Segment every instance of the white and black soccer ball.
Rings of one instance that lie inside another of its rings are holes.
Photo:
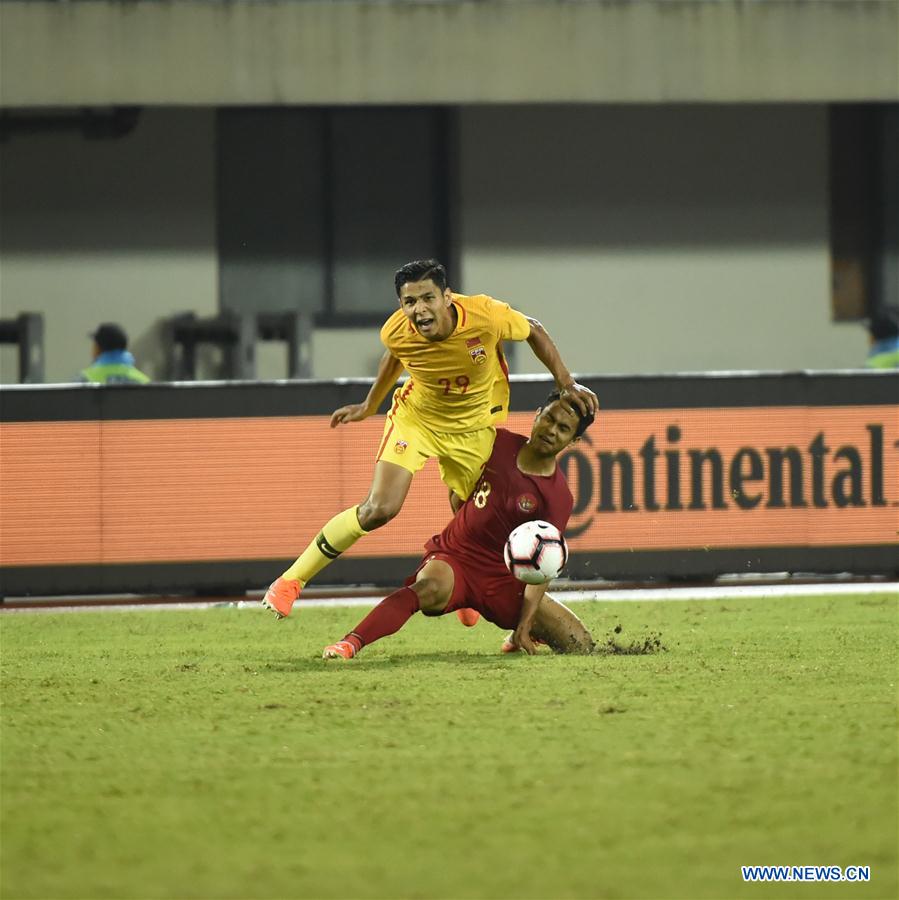
[[[515,578],[529,584],[540,584],[548,582],[559,576],[568,560],[568,549],[564,538],[556,527],[547,521],[533,520],[521,524],[510,533],[504,548],[504,557],[506,566]]]

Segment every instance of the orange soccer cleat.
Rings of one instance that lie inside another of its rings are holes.
[[[324,648],[322,655],[322,659],[334,659],[338,658],[347,659],[352,659],[357,653],[356,649],[352,642],[344,639]]]
[[[261,601],[263,607],[275,613],[277,620],[287,617],[290,613],[293,605],[299,596],[301,589],[299,580],[286,579],[280,575],[270,586]]]
[[[472,627],[476,625],[480,618],[480,613],[475,610],[467,608],[457,609],[456,612],[457,616],[464,626],[468,627]]]

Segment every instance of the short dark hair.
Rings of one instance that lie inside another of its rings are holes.
[[[579,421],[575,432],[574,439],[580,438],[589,426],[593,424],[595,417],[591,411],[585,414],[577,412]],[[539,409],[538,412],[547,406],[561,399],[561,392],[558,390],[553,390],[547,397]],[[578,411],[576,405],[574,410]]]
[[[411,282],[416,282],[428,279],[432,280],[443,293],[447,287],[447,274],[444,266],[436,259],[413,260],[404,265],[395,272],[395,288],[398,298],[404,284]]]
[[[123,350],[127,349],[128,339],[127,335],[122,327],[115,323],[103,323],[90,335],[94,340],[101,351],[106,352],[110,351]]]

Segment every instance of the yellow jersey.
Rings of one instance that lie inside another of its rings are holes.
[[[530,335],[530,323],[526,317],[503,302],[484,295],[465,296],[453,293],[451,297],[457,313],[457,324],[452,334],[443,341],[431,342],[420,335],[401,309],[397,310],[381,328],[381,340],[389,352],[401,361],[411,378],[394,392],[393,408],[409,412],[420,425],[433,431],[455,433],[471,431],[504,421],[508,412],[510,392],[507,366],[502,350],[503,340],[523,341]]]

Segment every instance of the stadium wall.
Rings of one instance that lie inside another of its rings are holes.
[[[19,386],[4,389],[0,414],[0,593],[7,595],[135,592],[233,592],[262,587],[297,555],[325,520],[366,496],[383,417],[333,430],[327,425],[331,410],[364,394],[367,382],[346,382],[173,384],[135,387]],[[568,574],[575,579],[706,577],[722,573],[809,572],[895,573],[899,568],[899,373],[881,372],[602,378],[588,382],[602,400],[598,424],[560,459],[576,501],[567,533],[572,553]],[[450,518],[446,492],[431,461],[415,480],[403,511],[389,526],[370,535],[331,566],[321,583],[397,585],[414,567],[424,541]],[[535,409],[550,388],[546,378],[515,380],[509,427],[527,433]]]
[[[495,294],[545,322],[572,368],[581,373],[854,367],[863,364],[867,349],[865,329],[858,323],[834,323],[831,318],[827,177],[827,109],[823,105],[467,107],[459,109],[451,141],[457,174],[451,196],[456,288]],[[114,141],[87,140],[75,134],[17,134],[0,145],[0,192],[3,226],[0,230],[0,287],[4,318],[29,310],[45,314],[46,380],[69,381],[88,361],[87,331],[103,320],[118,320],[129,330],[139,362],[154,378],[164,375],[159,320],[181,310],[209,316],[218,310],[214,112],[209,109],[147,109],[131,134]],[[373,328],[319,329],[313,339],[313,374],[319,378],[373,375],[381,351]],[[282,348],[262,343],[259,348],[259,377],[276,379],[285,373]],[[0,381],[16,380],[15,350],[5,344],[0,349]],[[525,348],[514,360],[513,372],[539,372],[539,365]],[[396,301],[388,277],[381,286],[385,316]],[[215,373],[215,356],[201,359],[201,372]]]
[[[633,373],[666,371],[856,367],[864,364],[867,337],[862,324],[832,322],[828,210],[827,109],[822,105],[665,107],[543,107],[537,116],[523,107],[468,108],[461,117],[460,259],[465,286],[511,299],[523,309],[542,316],[575,371]],[[527,351],[518,355],[518,372],[540,372],[539,363]]]
[[[894,100],[899,98],[896,70],[899,12],[894,0],[766,0],[762,2],[671,0],[560,3],[555,0],[491,0],[487,2],[436,2],[401,0],[292,0],[211,2],[163,2],[143,0],[61,3],[44,0],[0,3],[0,103],[9,107],[123,104],[410,103],[840,101]],[[410,75],[409,55],[398,51],[398,44],[435,49]]]
[[[134,353],[152,375],[162,371],[163,356],[158,325],[161,318],[192,309],[200,316],[214,314],[218,309],[212,110],[168,110],[142,117],[133,132],[118,140],[88,140],[77,131],[15,136],[0,144],[0,291],[4,319],[25,312],[40,312],[45,318],[45,380],[68,382],[91,361],[88,334],[102,321],[118,321],[129,331]],[[17,380],[17,356],[12,345],[1,345],[2,381]]]

